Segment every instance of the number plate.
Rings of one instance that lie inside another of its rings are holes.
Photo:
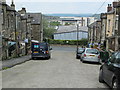
[[[95,57],[95,55],[88,55],[91,56]]]
[[[39,52],[35,52],[33,53],[37,53]]]

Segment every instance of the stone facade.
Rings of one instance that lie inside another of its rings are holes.
[[[107,15],[107,20],[106,33],[106,37],[114,36],[113,35],[114,26],[113,28],[114,23],[114,11],[110,12],[108,12]]]
[[[106,13],[102,13],[101,16],[101,44],[103,44],[106,48],[105,42],[106,44],[106,32],[107,20],[107,14]]]
[[[2,25],[3,19],[2,14],[3,16],[2,9],[2,3],[0,1],[0,61],[2,58]]]
[[[19,10],[19,12],[21,15],[24,21],[24,19],[27,19],[27,30],[26,28],[27,32],[27,38],[39,41],[40,42],[44,41],[43,40],[43,31],[42,18],[42,14],[40,13],[27,13],[25,8],[22,8],[22,10]]]
[[[119,43],[120,37],[120,14],[119,16],[120,12],[120,4],[119,4],[120,2],[113,2],[112,4],[108,4],[107,11],[107,13],[101,13],[101,21],[97,22],[99,21],[96,21],[92,24],[90,25],[89,30],[89,39],[90,37],[89,41],[92,43],[96,43],[100,42],[105,48],[106,46],[106,49],[111,51],[115,51],[119,50],[120,46],[120,41]],[[96,28],[97,26],[97,30]]]
[[[22,8],[22,10],[17,12],[15,9],[15,6],[13,0],[12,1],[12,2],[11,6],[7,5],[5,1],[1,2],[0,5],[0,15],[1,13],[0,18],[1,22],[0,23],[0,29],[1,31],[0,36],[1,40],[0,41],[2,40],[2,60],[8,59],[13,57],[17,57],[23,55],[28,54],[28,53],[31,49],[31,45],[32,35],[34,35],[33,39],[35,39],[41,42],[42,42],[43,35],[42,24],[42,14],[40,13],[38,14],[36,13],[32,16],[33,13],[26,13],[26,9],[24,8]],[[35,17],[37,22],[34,23]],[[39,38],[36,38],[36,34],[37,36]],[[37,30],[37,35],[36,33]]]
[[[90,43],[100,43],[101,41],[100,42],[101,38],[101,20],[97,20],[97,21],[93,23],[90,25],[89,26],[89,31],[88,29],[89,35],[88,33],[89,37],[88,35]]]

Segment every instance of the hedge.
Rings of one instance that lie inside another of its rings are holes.
[[[77,45],[77,40],[57,40],[51,39],[47,39],[47,42],[50,44],[55,44],[68,45]],[[88,44],[88,40],[86,39],[81,39],[83,40],[78,40],[78,45],[82,45],[86,46]]]

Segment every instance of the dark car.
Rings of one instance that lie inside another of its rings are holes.
[[[105,62],[100,68],[99,78],[99,82],[104,83],[102,82],[106,82],[113,90],[120,90],[120,50],[119,52],[115,52],[115,53],[111,55],[109,59],[105,61]]]
[[[43,58],[50,59],[51,58],[51,54],[50,50],[51,50],[53,49],[49,47],[51,46],[47,43],[32,43],[32,56],[31,54],[32,58],[32,59],[39,58]]]
[[[76,52],[76,59],[81,59],[81,56],[85,49],[86,48],[78,48],[78,50]]]

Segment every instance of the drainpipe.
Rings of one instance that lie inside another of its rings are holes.
[[[18,54],[18,45],[17,36],[16,23],[17,23],[16,20],[16,14],[14,10],[14,16],[15,14],[14,21],[15,25],[14,23],[15,27],[14,26],[15,31],[15,36],[16,48],[15,52],[17,53],[15,55],[17,58]]]

